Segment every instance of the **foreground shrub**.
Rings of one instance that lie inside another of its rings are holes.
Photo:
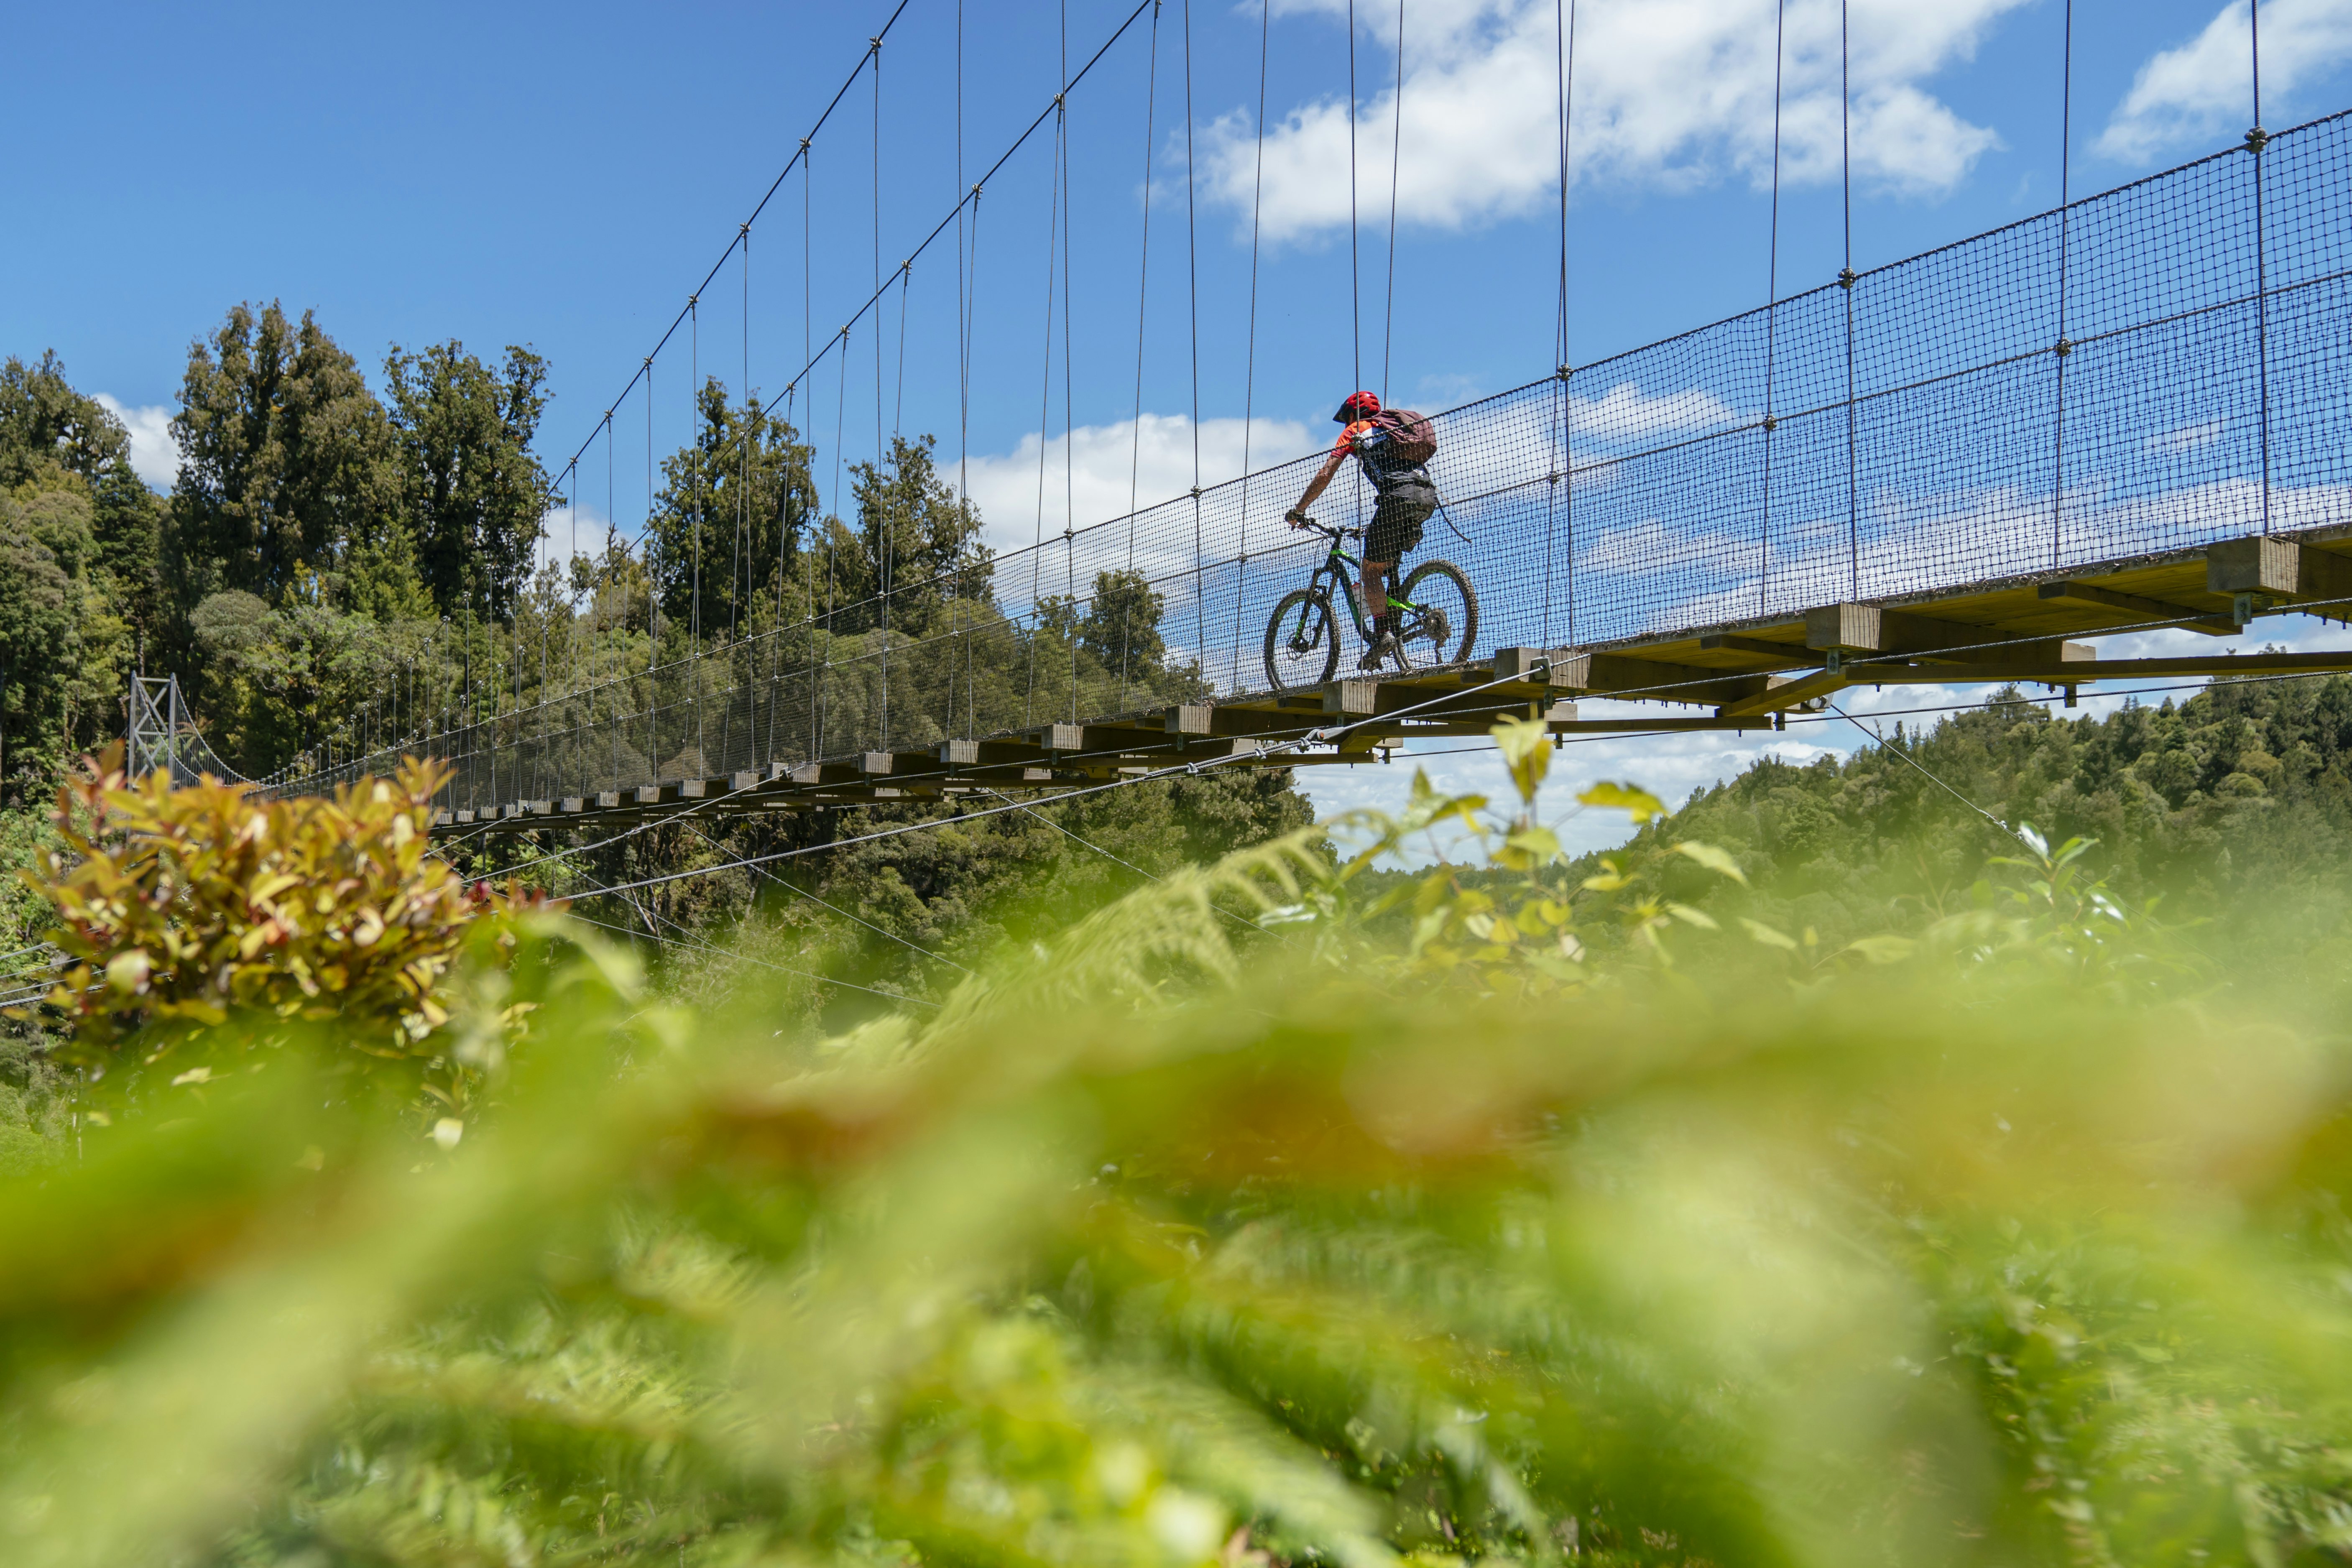
[[[141,1069],[163,1064],[176,1082],[205,1080],[224,1064],[205,1059],[227,1038],[241,1042],[231,1059],[278,1038],[269,1026],[333,1021],[337,1046],[363,1061],[394,1064],[446,1106],[461,1105],[469,1077],[446,1039],[452,974],[469,944],[486,952],[513,945],[503,921],[516,900],[468,884],[429,849],[430,800],[447,777],[445,764],[411,761],[396,778],[339,786],[332,797],[266,798],[247,787],[210,782],[175,789],[164,773],[129,780],[119,745],[60,788],[57,821],[64,846],[25,879],[55,906],[59,923],[50,938],[67,962],[45,1005],[66,1031],[57,1057],[100,1074],[120,1058]],[[206,1031],[236,1016],[243,1026],[231,1037]]]

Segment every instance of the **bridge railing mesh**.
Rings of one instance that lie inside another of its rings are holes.
[[[1434,477],[1445,503],[1411,562],[1443,556],[1465,569],[1481,599],[1480,647],[1593,645],[1785,619],[1811,606],[2056,574],[2253,534],[2352,521],[2352,120],[2339,114],[2041,215],[1435,416]],[[1266,689],[1263,631],[1275,602],[1313,572],[1322,546],[1282,523],[1320,458],[1303,458],[1050,539],[928,589],[928,610],[914,622],[874,603],[843,605],[761,635],[341,763],[283,786],[302,791],[389,768],[402,751],[441,755],[457,767],[450,804],[478,808],[884,751]],[[1314,510],[1327,521],[1363,524],[1375,499],[1352,465]],[[1139,579],[1160,605],[1149,628],[1120,622],[1137,613]]]

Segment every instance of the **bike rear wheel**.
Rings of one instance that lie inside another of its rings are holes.
[[[1406,579],[1397,596],[1415,607],[1406,614],[1398,641],[1404,664],[1456,664],[1469,658],[1478,631],[1478,601],[1466,574],[1448,561],[1433,560],[1423,563]]]
[[[1292,591],[1277,603],[1267,623],[1264,646],[1265,670],[1273,690],[1297,690],[1330,680],[1339,658],[1339,627],[1328,595],[1302,587]]]

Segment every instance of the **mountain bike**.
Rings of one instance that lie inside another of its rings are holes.
[[[1330,548],[1306,586],[1291,591],[1277,603],[1267,624],[1264,647],[1265,669],[1274,690],[1295,690],[1328,681],[1336,672],[1340,648],[1332,588],[1336,584],[1360,638],[1370,647],[1374,637],[1357,589],[1360,562],[1343,548],[1342,540],[1361,540],[1364,529],[1328,527],[1309,518],[1304,526],[1328,537]],[[1431,559],[1419,566],[1388,597],[1398,624],[1395,642],[1381,653],[1405,670],[1423,664],[1457,663],[1468,657],[1477,631],[1478,607],[1475,593],[1465,572],[1449,562]]]

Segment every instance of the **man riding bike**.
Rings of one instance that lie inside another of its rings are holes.
[[[1420,544],[1425,522],[1439,506],[1439,496],[1426,467],[1427,447],[1416,449],[1392,423],[1381,421],[1381,401],[1370,391],[1358,391],[1343,403],[1333,418],[1346,426],[1332,451],[1286,520],[1294,531],[1307,524],[1307,510],[1328,488],[1347,457],[1353,454],[1376,489],[1377,502],[1365,539],[1360,584],[1365,606],[1374,607],[1372,646],[1360,662],[1360,668],[1373,669],[1395,648],[1396,613],[1386,594],[1386,580],[1404,554]]]

